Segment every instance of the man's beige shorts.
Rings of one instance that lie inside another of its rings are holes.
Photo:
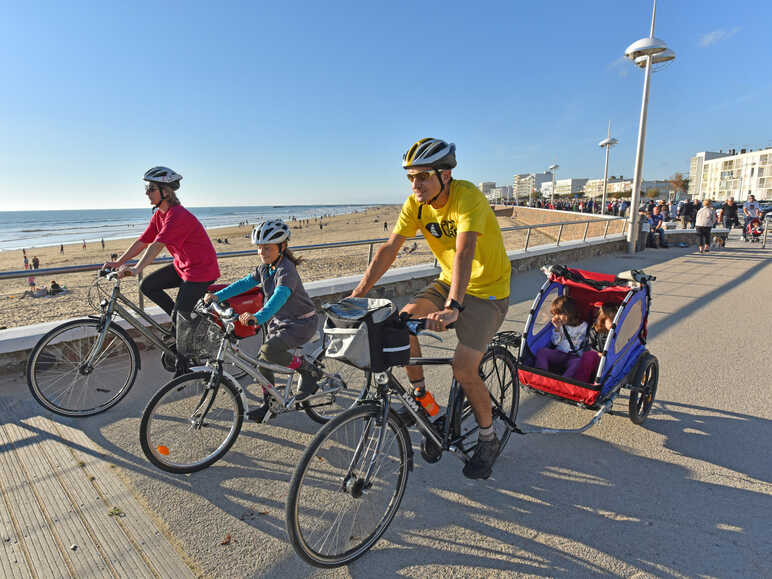
[[[466,294],[463,301],[464,311],[460,313],[455,325],[456,333],[460,343],[479,352],[485,352],[487,345],[503,323],[508,309],[509,299],[487,300]],[[437,280],[419,292],[414,299],[424,298],[432,302],[439,310],[443,309],[449,293],[449,286]]]

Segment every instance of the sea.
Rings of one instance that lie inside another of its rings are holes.
[[[138,237],[144,230],[152,215],[151,209],[146,208],[126,209],[53,210],[45,211],[0,211],[0,251],[4,251],[80,242],[84,240],[88,243],[101,240]],[[362,211],[375,205],[352,204],[348,205],[288,205],[220,207],[187,207],[206,228],[235,226],[245,221],[251,224],[270,218],[293,219],[307,219]]]

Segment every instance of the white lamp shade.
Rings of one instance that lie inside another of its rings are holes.
[[[614,138],[609,137],[600,142],[599,145],[601,147],[612,146],[618,144],[618,140]]]
[[[657,54],[667,50],[667,46],[665,42],[659,39],[651,37],[645,37],[631,44],[625,51],[625,57],[634,62],[638,57]]]
[[[549,171],[553,171],[559,169],[559,165],[555,164],[554,164],[549,167],[548,168]]]

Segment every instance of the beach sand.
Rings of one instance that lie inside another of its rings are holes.
[[[35,275],[36,288],[47,288],[54,279],[68,290],[63,294],[34,298],[20,296],[29,289],[27,277],[0,281],[0,328],[21,326],[62,319],[69,319],[97,313],[89,304],[89,292],[96,278],[96,271],[63,275]],[[290,247],[334,242],[384,238],[389,236],[399,214],[400,205],[385,205],[353,213],[321,218],[324,227],[319,227],[320,218],[311,218],[308,223],[290,222],[292,233]],[[297,269],[305,282],[347,276],[364,272],[368,263],[369,245],[333,249],[300,251],[296,253],[305,260]],[[133,239],[106,240],[104,250],[99,242],[89,242],[84,250],[80,243],[65,245],[61,254],[58,246],[26,249],[28,259],[38,256],[41,268],[104,263],[112,253],[120,254],[133,243]],[[208,232],[218,253],[241,250],[254,249],[249,240],[252,225],[210,229]],[[247,256],[219,259],[221,276],[217,283],[230,283],[252,271],[259,261],[255,253]],[[433,257],[425,241],[418,239],[413,253],[402,252],[392,267],[398,267],[433,262]],[[0,252],[0,271],[23,270],[23,255],[21,250]],[[524,236],[522,231],[503,233],[507,249],[521,248]],[[120,289],[132,300],[138,300],[137,284],[135,278],[125,278]],[[507,216],[498,216],[500,227],[516,225],[516,221]],[[531,244],[536,245],[542,235],[532,235]],[[144,270],[146,274],[162,266],[150,266]],[[403,246],[403,250],[414,245],[409,241]],[[228,239],[228,244],[218,243],[218,239]],[[145,307],[155,305],[145,300]],[[109,288],[109,284],[102,283],[102,287]],[[172,297],[176,290],[169,290]]]

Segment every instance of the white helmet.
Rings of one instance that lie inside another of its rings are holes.
[[[179,181],[181,181],[183,177],[171,169],[161,166],[157,166],[150,169],[144,174],[143,179],[145,181],[166,185],[173,190],[179,189],[180,185]]]
[[[289,240],[290,234],[290,229],[283,221],[279,219],[269,220],[259,223],[253,230],[251,236],[251,241],[253,245],[264,244],[278,244]]]

